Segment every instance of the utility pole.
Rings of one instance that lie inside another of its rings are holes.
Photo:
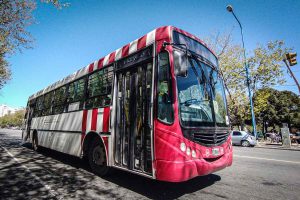
[[[298,82],[296,78],[290,68],[290,66],[296,65],[297,63],[296,58],[297,54],[295,53],[287,53],[285,59],[284,57],[283,61],[286,65],[286,68],[287,66],[289,72],[294,80],[298,88],[299,93],[300,95],[300,87]]]
[[[254,112],[254,108],[250,86],[251,79],[250,78],[249,69],[247,63],[246,53],[244,43],[243,31],[242,26],[239,20],[235,14],[232,6],[230,5],[227,6],[227,11],[232,13],[234,17],[238,23],[240,28],[242,41],[244,57],[244,64],[246,75],[246,80],[248,91],[249,100],[250,104],[251,117],[252,121],[253,131],[255,138],[257,138],[256,125],[255,115]]]

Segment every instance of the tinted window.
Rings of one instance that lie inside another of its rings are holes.
[[[174,115],[172,101],[171,88],[172,90],[171,83],[170,68],[169,61],[169,57],[167,52],[163,52],[159,54],[159,58],[158,77],[158,119],[167,123],[172,123],[174,119]]]
[[[74,82],[70,83],[68,87],[67,108],[66,108],[68,112],[73,111],[79,110],[83,108],[84,101],[85,97],[85,89],[86,77],[84,77]]]
[[[174,32],[173,37],[174,43],[181,44],[185,44],[189,50],[190,50],[197,54],[202,56],[206,59],[210,61],[213,65],[217,66],[217,59],[212,52],[209,51],[208,48],[203,45],[197,41],[193,39],[189,38],[189,37],[175,31]]]
[[[84,93],[85,79],[83,78],[69,84],[68,93],[68,103],[76,102],[79,101],[83,100],[84,96]]]
[[[36,105],[34,111],[34,117],[36,117],[41,116],[43,107],[43,96],[39,96],[41,97],[38,97],[36,101]]]
[[[95,107],[101,107],[110,105],[111,101],[112,79],[113,81],[113,67],[111,66],[107,68],[105,68],[90,75],[88,79],[88,86],[86,107],[87,109]]]
[[[56,92],[55,93],[53,103],[53,113],[56,114],[62,113],[64,110],[66,97],[67,91],[67,87],[65,86],[61,87],[54,91]]]
[[[49,92],[51,93],[48,93],[45,95],[44,96],[43,109],[42,114],[43,116],[48,115],[52,114],[51,113],[51,108],[52,102],[53,92]]]

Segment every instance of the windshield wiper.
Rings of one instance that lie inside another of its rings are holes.
[[[192,67],[193,71],[197,78],[199,84],[198,85],[200,88],[200,86],[202,82],[200,79],[200,77],[198,73],[197,74],[196,66],[195,68],[193,61],[192,63],[191,59],[188,59]],[[204,87],[206,87],[206,79],[204,73],[204,72],[202,69],[201,72],[202,74],[201,79],[205,80],[203,81],[204,83]],[[193,56],[192,55],[193,60],[195,60],[198,65],[199,65],[199,64]],[[199,87],[199,91],[201,91],[201,88],[200,89]]]
[[[197,57],[192,54],[191,55],[192,59],[195,60],[197,64],[199,69],[200,69],[201,73],[201,78],[200,80],[200,75],[198,73],[194,64],[191,60],[191,59],[188,59],[191,64],[193,70],[198,80],[199,84],[199,86],[203,84],[202,83],[204,84],[204,88],[206,88],[206,85],[207,83],[204,71],[197,58]],[[199,66],[200,64],[200,68]]]
[[[193,104],[198,104],[201,102],[199,100],[195,99],[189,99],[179,104],[184,104],[185,106],[189,106]]]
[[[202,67],[199,61],[199,58],[195,55],[191,53],[190,52],[190,56],[194,58],[194,59],[197,63],[199,65]],[[208,66],[214,70],[218,72],[216,73],[219,73],[219,70],[214,66],[210,64],[207,64],[207,66]],[[205,63],[204,60],[203,62]]]

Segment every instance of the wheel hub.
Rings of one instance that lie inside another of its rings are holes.
[[[99,146],[98,145],[95,149],[94,147],[93,154],[93,162],[97,165],[102,165],[100,166],[104,165],[105,161],[105,158],[103,149]]]

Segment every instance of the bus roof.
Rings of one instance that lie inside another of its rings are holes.
[[[176,31],[185,35],[199,42],[205,46],[215,55],[215,53],[210,49],[207,46],[204,42],[195,36],[187,32],[173,26],[163,26],[153,30],[145,35],[139,38],[120,48],[100,59],[93,62],[70,75],[62,79],[30,96],[29,100],[33,99],[50,91],[79,78],[96,70],[108,66],[114,62],[134,53],[139,50],[148,46],[152,44],[156,41],[163,39],[172,39],[172,31]]]

